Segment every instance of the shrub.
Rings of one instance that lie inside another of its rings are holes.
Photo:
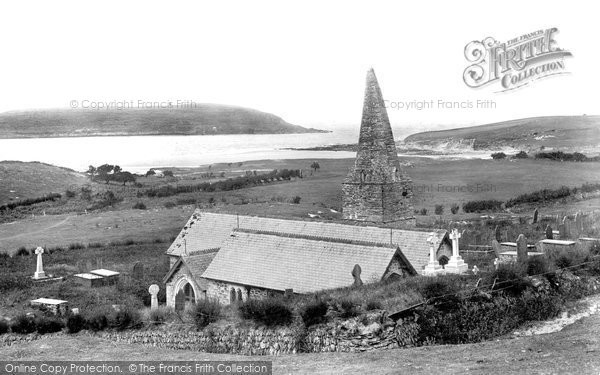
[[[496,211],[501,208],[502,202],[495,200],[481,200],[477,201],[471,201],[464,203],[462,208],[465,213],[478,212],[491,210],[492,211]]]
[[[513,263],[511,264],[503,264],[499,266],[499,268],[490,274],[488,282],[490,285],[494,283],[494,290],[503,291],[507,294],[514,296],[520,296],[525,289],[530,286],[530,282],[523,278],[525,271],[518,263]]]
[[[458,292],[461,290],[460,279],[452,276],[442,276],[444,277],[425,278],[419,286],[418,284],[418,289],[423,298],[437,306],[438,309],[445,311],[455,308],[459,301]]]
[[[426,208],[422,208],[419,212],[419,214],[424,216],[427,215],[428,210]]]
[[[8,323],[4,320],[0,320],[0,334],[8,333],[9,327]]]
[[[195,205],[197,202],[196,198],[180,198],[176,200],[176,204],[179,205]],[[214,197],[213,200],[214,202]]]
[[[133,205],[133,209],[140,209],[145,210],[147,208],[145,204],[142,202],[138,202]]]
[[[98,312],[93,315],[87,318],[86,320],[86,324],[87,328],[91,330],[96,332],[105,330],[108,326],[108,320],[105,313],[101,312]]]
[[[600,243],[599,241],[595,241],[590,248],[589,253],[591,254],[589,255],[595,256],[600,255]]]
[[[301,197],[299,196],[295,196],[294,198],[293,196],[292,203],[295,204],[299,204],[301,200]]]
[[[66,193],[65,193],[68,198],[72,198],[76,196],[76,193],[74,191],[68,190],[67,189]]]
[[[358,316],[360,312],[359,307],[353,300],[347,298],[343,298],[337,302],[337,308],[341,318],[345,319],[354,317]]]
[[[173,172],[169,170],[165,170],[163,173],[163,176],[166,177],[174,177],[174,176]]]
[[[527,274],[531,276],[532,275],[538,275],[543,274],[549,271],[549,265],[547,260],[545,256],[535,256],[529,258],[527,264]]]
[[[71,243],[68,247],[69,251],[70,250],[84,249],[86,247],[81,243]]]
[[[32,333],[36,331],[36,325],[33,317],[26,316],[25,314],[19,314],[14,320],[11,325],[11,331],[14,333],[25,334]]]
[[[367,311],[384,309],[383,308],[383,304],[380,301],[372,299],[368,301],[367,300],[366,307],[365,305]]]
[[[306,327],[309,327],[313,325],[322,323],[327,320],[326,316],[328,309],[327,303],[323,301],[319,300],[308,304],[301,309],[300,315]]]
[[[568,255],[563,253],[564,254],[560,254],[555,260],[555,263],[556,267],[560,269],[569,267],[573,265],[572,259],[573,258]]]
[[[497,160],[504,159],[506,158],[506,154],[502,152],[497,152],[499,153],[492,153],[491,155],[492,159]]]
[[[108,321],[110,327],[120,331],[133,328],[136,328],[140,326],[142,321],[140,315],[138,311],[130,308],[126,308],[115,312],[110,315]]]
[[[104,247],[104,244],[100,242],[96,242],[92,243],[88,243],[87,247],[90,248],[99,248]]]
[[[75,314],[68,317],[67,322],[66,320],[66,325],[68,332],[72,334],[76,333],[80,331],[85,327],[86,323],[85,319],[80,315],[79,314]]]
[[[452,204],[450,209],[452,214],[457,214],[459,210],[459,208],[460,208],[458,204],[454,203]]]
[[[267,326],[287,325],[292,322],[292,310],[280,300],[273,298],[269,298],[264,300],[248,300],[239,305],[239,310],[244,319],[252,320],[258,323],[261,323]]]
[[[198,329],[201,329],[218,320],[221,315],[221,306],[218,300],[211,299],[207,298],[198,302],[193,308],[192,312],[192,316],[195,324]]]
[[[175,203],[171,201],[168,201],[164,203],[164,207],[169,209],[177,206],[176,205]]]
[[[444,206],[441,204],[437,204],[435,205],[435,209],[434,211],[436,215],[442,215],[444,211]]]
[[[29,256],[30,254],[29,250],[28,250],[23,246],[19,248],[16,253],[16,256]]]
[[[528,157],[527,153],[524,151],[520,151],[520,152],[514,155],[513,158],[518,159],[527,159]]]
[[[63,321],[54,317],[50,317],[42,316],[35,319],[35,325],[38,333],[43,335],[44,334],[57,332],[61,331],[64,326]]]

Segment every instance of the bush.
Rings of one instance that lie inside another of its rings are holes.
[[[372,299],[372,300],[367,301],[366,306],[365,306],[367,311],[375,310],[379,310],[383,309],[383,305],[380,301]]]
[[[326,316],[328,309],[327,303],[321,300],[307,304],[301,311],[300,315],[306,327],[309,327],[313,325],[323,323],[327,320]]]
[[[28,250],[23,246],[19,248],[16,253],[16,256],[29,256],[30,254],[29,250]]]
[[[497,152],[499,153],[492,153],[491,155],[492,159],[497,160],[504,159],[506,158],[506,154],[502,152]]]
[[[435,209],[434,211],[436,215],[442,215],[444,211],[444,206],[441,204],[437,204],[435,205]]]
[[[8,323],[4,320],[0,320],[0,334],[8,333],[9,327]]]
[[[292,310],[280,300],[273,298],[269,298],[264,300],[248,300],[239,305],[239,310],[243,318],[248,320],[252,320],[258,323],[261,323],[267,326],[287,325],[292,322]]]
[[[86,323],[85,319],[80,315],[76,314],[77,315],[73,315],[69,316],[66,322],[66,326],[69,333],[73,334],[78,332],[80,331],[85,327]]]
[[[428,211],[426,208],[422,208],[419,212],[420,215],[426,216]]]
[[[359,306],[352,300],[347,298],[343,298],[339,300],[336,307],[340,314],[339,314],[341,318],[346,319],[358,316],[360,313]]]
[[[135,328],[139,327],[142,323],[140,315],[138,311],[130,308],[127,308],[120,310],[113,313],[109,316],[108,323],[110,327],[120,331],[128,329]]]
[[[104,244],[100,242],[96,242],[92,243],[88,243],[87,247],[90,248],[100,248],[104,247]]]
[[[155,325],[159,325],[165,323],[172,316],[173,312],[171,308],[164,306],[159,306],[158,308],[153,310],[149,310],[147,318],[149,324]]]
[[[25,334],[32,333],[36,331],[36,325],[33,317],[26,316],[25,314],[19,314],[14,320],[11,325],[11,331],[14,333]]]
[[[457,214],[459,210],[459,208],[460,208],[458,204],[454,203],[452,204],[450,209],[452,214]]]
[[[197,304],[193,307],[192,316],[195,324],[198,329],[201,329],[218,320],[221,315],[221,306],[217,299],[215,300],[207,298],[196,303]]]
[[[195,205],[197,202],[196,198],[180,198],[176,200],[176,204],[179,205]],[[214,198],[211,197],[213,200],[214,202]]]
[[[76,193],[74,191],[68,190],[67,190],[65,194],[68,198],[72,198],[76,196]]]
[[[132,208],[135,209],[140,209],[145,210],[147,208],[145,204],[142,202],[138,202],[134,204]]]
[[[70,250],[84,249],[86,247],[81,243],[71,243],[68,247],[69,251]]]
[[[169,209],[177,206],[176,205],[175,203],[171,201],[168,201],[164,203],[164,207]]]
[[[48,317],[42,316],[35,319],[35,325],[38,333],[42,335],[44,334],[57,332],[61,331],[64,325],[63,321],[57,318],[53,317]]]
[[[528,157],[527,153],[524,151],[520,151],[520,152],[514,155],[513,158],[518,159],[527,159]]]
[[[465,213],[477,212],[486,211],[496,211],[501,208],[502,202],[495,200],[480,200],[478,201],[471,201],[464,203],[462,208]]]
[[[556,267],[560,269],[569,267],[573,265],[572,259],[573,258],[568,255],[563,253],[559,255],[555,261],[555,263]]]
[[[301,197],[300,196],[296,196],[292,199],[292,203],[295,204],[299,204],[301,200]]]
[[[535,256],[529,258],[527,264],[527,274],[531,276],[534,275],[538,275],[546,273],[549,271],[549,265],[547,260],[545,256]]]
[[[524,279],[525,270],[517,263],[500,265],[498,269],[491,273],[489,276],[488,284],[493,284],[495,280],[494,290],[499,291],[503,291],[507,294],[513,296],[519,296],[530,286],[530,282]]]
[[[86,320],[86,324],[87,328],[91,330],[96,332],[105,330],[108,326],[108,320],[105,313],[101,312],[98,312],[93,315],[87,318]]]

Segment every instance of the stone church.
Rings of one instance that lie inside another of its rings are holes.
[[[168,306],[181,306],[186,302],[192,303],[204,298],[214,298],[225,304],[287,293],[311,293],[322,290],[349,286],[359,279],[366,283],[421,274],[429,260],[430,248],[434,249],[437,259],[450,258],[452,251],[447,231],[439,230],[426,232],[414,230],[415,219],[411,216],[413,192],[410,179],[401,169],[390,124],[375,74],[372,68],[367,74],[367,78],[358,150],[355,164],[342,184],[343,196],[343,220],[337,223],[213,213],[196,210],[167,251],[170,261],[170,270],[164,279]]]

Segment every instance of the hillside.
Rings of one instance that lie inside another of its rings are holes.
[[[15,200],[30,198],[40,197],[52,192],[63,193],[69,188],[73,189],[76,187],[89,183],[89,179],[84,175],[68,169],[37,162],[0,161],[0,205]]]
[[[194,108],[152,109],[139,109],[79,110],[63,109],[7,112],[0,114],[0,138],[64,137],[79,136],[139,135],[203,135],[226,134],[273,134],[322,132],[316,129],[309,129],[288,123],[279,117],[272,114],[246,108],[213,104],[197,104]]]
[[[477,126],[419,133],[408,136],[404,141],[407,147],[430,148],[471,148],[477,150],[491,150],[509,147],[526,150],[538,150],[542,147],[547,148],[573,149],[582,150],[586,148],[597,148],[600,144],[600,116],[549,116],[520,119]]]

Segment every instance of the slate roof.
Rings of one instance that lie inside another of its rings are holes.
[[[232,231],[237,228],[274,233],[295,234],[308,237],[335,239],[342,241],[356,241],[362,243],[389,244],[399,247],[405,257],[418,272],[428,263],[429,246],[427,239],[431,232],[427,231],[402,230],[369,226],[296,220],[279,219],[239,215],[224,214],[203,212],[197,209],[167,251],[168,255],[181,256],[186,249],[188,252],[218,248],[229,238]],[[435,230],[435,247],[436,251],[448,233],[444,230]]]
[[[207,286],[206,280],[202,279],[202,275],[216,255],[219,249],[210,249],[196,252],[190,255],[180,257],[174,265],[171,268],[163,280],[165,284],[169,281],[176,271],[182,267],[186,269],[202,290],[206,290]]]
[[[351,273],[355,264],[359,264],[362,270],[361,278],[365,283],[381,280],[397,250],[395,246],[388,246],[357,244],[298,237],[290,237],[237,230],[227,239],[202,276],[206,278],[275,290],[293,289],[295,293],[310,293],[320,290],[351,286],[354,280]]]

